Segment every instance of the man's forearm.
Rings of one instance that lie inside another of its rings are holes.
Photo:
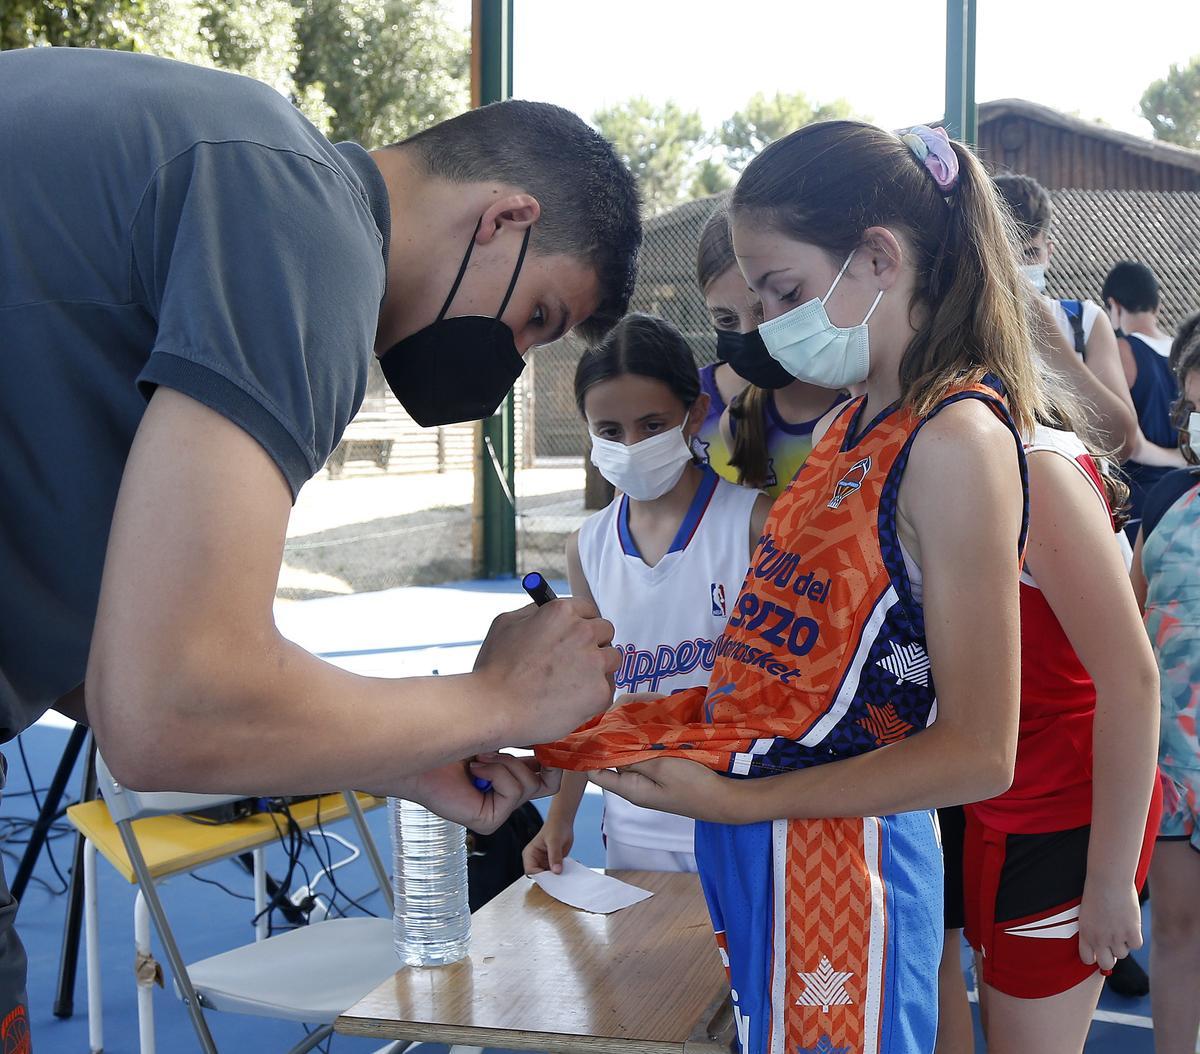
[[[501,746],[504,735],[490,702],[491,690],[483,675],[390,679],[360,676],[329,665],[278,635],[260,647],[202,659],[195,657],[156,691],[143,689],[122,702],[132,710],[128,720],[100,721],[99,743],[106,757],[125,768],[129,784],[149,789],[275,794],[316,792],[336,788],[387,787],[402,777]]]

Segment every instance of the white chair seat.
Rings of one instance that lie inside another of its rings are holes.
[[[189,965],[186,969],[203,1006],[215,1010],[293,1020],[310,1024],[328,1024],[396,972],[400,965],[394,950],[392,919],[354,917],[325,920],[225,952]]]

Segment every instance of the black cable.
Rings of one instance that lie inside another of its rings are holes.
[[[30,839],[23,836],[30,831],[38,824],[36,820],[26,817],[0,817],[0,843],[9,843],[15,845],[27,845]],[[74,833],[74,828],[68,823],[62,823],[57,822],[51,824],[46,833],[47,840],[59,840]]]
[[[329,855],[329,866],[325,869],[333,891],[330,901],[331,910],[335,900],[339,897],[369,916],[376,917],[375,913],[364,907],[361,903],[345,894],[337,882],[332,864],[333,864],[332,850],[329,845],[330,839],[324,830],[321,818],[320,807],[320,799],[318,799],[315,818],[317,831],[324,842]],[[310,837],[310,843],[320,863],[320,853],[316,848],[315,841]],[[365,855],[366,851],[365,847],[360,851]]]
[[[67,887],[59,888],[55,888],[46,880],[36,875],[31,875],[29,881],[36,884],[44,889],[46,893],[52,896],[60,896],[67,892]],[[10,850],[0,850],[3,856],[9,859],[18,865],[21,858],[18,854]]]
[[[255,897],[235,892],[220,882],[209,878],[203,877],[193,872],[189,872],[191,878],[203,883],[215,886],[232,897],[242,900],[253,902]]]
[[[270,812],[280,842],[288,856],[288,868],[285,876],[276,892],[265,907],[253,916],[251,925],[256,925],[261,918],[266,915],[269,935],[273,934],[273,911],[288,894],[296,868],[299,851],[296,836],[300,831],[289,811],[285,811],[288,822],[288,842],[284,843],[283,833],[280,829],[276,812]]]
[[[35,806],[39,814],[42,808],[41,801],[35,787],[34,781],[22,739],[19,735],[16,739],[24,770]],[[60,870],[54,855],[50,838],[47,838],[45,844],[46,852],[55,873],[64,888],[63,893],[69,888],[69,882]],[[56,815],[56,819],[65,814],[65,808]]]

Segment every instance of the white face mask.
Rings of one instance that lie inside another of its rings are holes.
[[[1189,415],[1187,430],[1188,438],[1187,446],[1195,460],[1193,464],[1200,464],[1200,411],[1192,411]]]
[[[865,381],[869,371],[868,321],[883,296],[881,289],[860,325],[847,328],[836,327],[829,319],[824,306],[847,269],[854,254],[852,250],[824,298],[811,300],[759,326],[758,330],[769,353],[794,376],[803,381],[834,390]]]
[[[1036,263],[1038,264],[1031,264],[1021,265],[1019,270],[1034,287],[1038,292],[1044,292],[1046,287],[1046,264]]]
[[[631,498],[640,501],[649,501],[663,496],[678,482],[685,468],[694,458],[681,426],[650,437],[631,445],[627,445],[592,434],[591,461],[608,481]]]

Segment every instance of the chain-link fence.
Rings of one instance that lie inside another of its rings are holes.
[[[280,595],[301,597],[466,579],[472,577],[472,554],[475,436],[473,425],[422,431],[410,420],[376,376],[367,399],[330,466],[304,490],[297,505],[287,545]],[[1055,191],[1056,248],[1049,276],[1051,295],[1097,298],[1109,267],[1120,259],[1139,259],[1153,268],[1163,284],[1163,324],[1171,326],[1200,305],[1200,194],[1184,192]],[[517,468],[518,567],[536,568],[553,577],[565,576],[564,540],[586,517],[583,498],[587,433],[574,401],[573,378],[582,345],[569,338],[535,352],[517,390]],[[648,221],[633,308],[668,318],[685,334],[701,363],[712,361],[716,351],[712,324],[695,280],[695,262],[699,233],[719,198],[694,201]]]

